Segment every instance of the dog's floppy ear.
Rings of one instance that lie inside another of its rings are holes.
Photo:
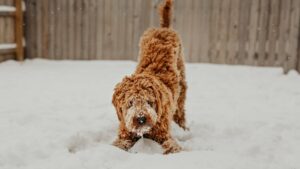
[[[158,115],[160,116],[164,110],[165,105],[167,104],[166,97],[167,97],[165,92],[163,92],[165,91],[161,89],[163,88],[160,84],[156,83],[153,83],[151,87],[154,93],[155,97],[156,110]]]
[[[114,91],[113,97],[112,98],[112,102],[116,110],[119,121],[122,121],[123,119],[123,117],[122,106],[125,101],[125,94],[127,89],[127,85],[125,84],[129,81],[129,77],[125,77],[122,81],[123,82],[118,83],[115,88]]]
[[[115,109],[116,109],[119,121],[121,121],[123,117],[122,114],[123,114],[122,111],[122,103],[121,105],[122,100],[124,97],[124,93],[122,91],[122,86],[121,88],[122,84],[120,83],[118,83],[115,88],[115,91],[113,95],[112,102],[115,107]]]

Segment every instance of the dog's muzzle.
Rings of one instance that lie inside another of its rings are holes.
[[[138,124],[142,125],[146,123],[147,122],[147,118],[145,116],[141,116],[136,118]]]

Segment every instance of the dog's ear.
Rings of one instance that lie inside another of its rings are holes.
[[[122,114],[123,114],[122,111],[122,105],[121,107],[122,103],[121,105],[122,100],[124,97],[124,95],[122,91],[122,87],[121,86],[123,85],[120,83],[118,83],[115,88],[114,91],[113,97],[112,98],[112,102],[116,110],[116,111],[119,121],[121,121],[123,117]]]
[[[122,121],[123,119],[123,115],[122,106],[125,102],[125,94],[128,89],[126,88],[128,88],[126,84],[129,80],[129,77],[125,77],[121,82],[117,84],[114,90],[114,93],[112,98],[112,102],[116,110],[119,121]]]
[[[163,87],[157,83],[154,83],[151,87],[154,93],[155,97],[156,113],[157,111],[158,116],[159,116],[163,113],[165,105],[167,104],[167,102],[165,90],[163,90]]]

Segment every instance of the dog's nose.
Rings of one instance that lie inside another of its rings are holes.
[[[146,117],[145,116],[141,116],[137,118],[137,122],[141,125],[146,123]]]

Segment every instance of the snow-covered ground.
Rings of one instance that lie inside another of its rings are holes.
[[[190,132],[185,132],[173,124],[173,134],[185,151],[177,154],[161,155],[161,148],[155,143],[149,140],[141,140],[133,148],[129,154],[110,145],[116,136],[118,121],[111,102],[111,97],[114,85],[126,74],[133,72],[135,66],[135,62],[107,61],[58,61],[30,60],[21,64],[14,61],[8,61],[0,64],[0,169],[7,169],[123,169],[165,168],[180,169],[287,169],[300,169],[300,75],[294,71],[284,76],[280,68],[259,68],[239,66],[228,66],[201,64],[187,64],[187,77],[189,86],[186,109]],[[68,152],[70,148],[75,149],[74,153]]]

